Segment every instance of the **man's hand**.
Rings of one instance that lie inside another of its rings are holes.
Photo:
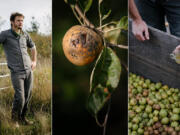
[[[37,53],[35,45],[32,49],[31,47],[32,59],[31,68],[33,71],[36,67],[37,59]]]
[[[180,51],[180,45],[178,45],[175,49],[175,51]]]
[[[174,49],[173,53],[176,55],[180,56],[180,45],[179,45]]]
[[[34,70],[36,67],[36,61],[32,61],[31,65],[31,69]]]
[[[180,45],[178,45],[174,50],[172,54],[171,53],[171,58],[175,60],[177,64],[180,64]]]
[[[132,25],[132,31],[136,38],[141,41],[149,40],[149,35],[148,28],[146,24],[143,20],[139,19],[135,20],[133,20]]]
[[[129,12],[132,19],[133,20],[132,25],[132,31],[136,38],[141,41],[149,40],[149,35],[148,28],[146,24],[142,19],[135,4],[134,0],[129,0]]]

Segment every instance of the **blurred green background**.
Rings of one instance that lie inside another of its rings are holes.
[[[102,134],[102,128],[97,127],[95,120],[86,109],[86,102],[88,97],[89,91],[89,85],[90,75],[94,65],[94,63],[86,66],[80,67],[74,65],[69,62],[65,57],[62,48],[62,39],[66,31],[71,27],[75,25],[79,24],[72,12],[71,8],[62,0],[53,0],[53,133],[59,135],[70,135],[74,134],[83,135],[98,135]],[[128,98],[127,93],[127,73],[123,67],[122,69],[122,73],[120,82],[119,86],[112,96],[111,108],[107,125],[107,135],[121,135],[119,134],[127,135],[127,102]],[[109,22],[110,20],[119,21],[122,16],[127,16],[127,0],[104,0],[105,7],[106,7],[112,10],[110,17],[105,22]],[[98,22],[97,0],[94,0],[90,11],[88,11],[87,16],[91,22],[97,26]],[[122,50],[115,48],[117,54],[127,65],[127,51]],[[124,34],[125,42],[123,40],[123,44],[127,44],[127,33]],[[104,116],[102,112],[99,117],[101,121]]]

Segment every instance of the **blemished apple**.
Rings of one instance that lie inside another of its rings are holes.
[[[94,59],[98,56],[101,51],[103,47],[103,43],[102,38],[99,34],[90,28],[89,28],[85,26],[76,25],[76,26],[71,27],[66,33],[63,39],[62,46],[63,44],[63,50],[66,57],[70,62],[78,66],[83,66],[88,64],[94,61]]]

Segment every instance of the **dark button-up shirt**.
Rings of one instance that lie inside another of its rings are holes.
[[[0,44],[3,44],[3,46],[7,60],[8,66],[11,72],[19,72],[24,71],[30,69],[31,69],[31,60],[27,51],[27,47],[30,48],[36,47],[35,46],[35,45],[31,38],[30,38],[29,34],[23,31],[22,34],[18,34],[14,31],[12,29],[8,29],[10,30],[2,31],[0,34]]]

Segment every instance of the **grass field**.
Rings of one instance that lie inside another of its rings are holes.
[[[51,133],[51,101],[52,79],[52,66],[51,57],[45,57],[39,53],[38,56],[38,61],[36,69],[34,72],[34,84],[32,97],[29,106],[28,115],[27,113],[27,118],[33,121],[34,123],[35,124],[28,126],[22,125],[18,128],[19,129],[15,128],[15,124],[11,119],[11,112],[14,93],[14,91],[12,87],[0,91],[0,135],[50,135]],[[52,42],[51,41],[50,37],[46,37],[40,36],[39,37],[40,40],[38,42],[36,41],[37,45],[37,49],[41,47],[43,50],[42,46],[43,46],[45,51],[41,53],[44,53],[45,56],[47,52],[51,55],[51,50],[45,50],[48,46],[43,44],[46,44],[42,42],[41,41],[45,41],[48,45]],[[12,86],[11,84],[10,77],[6,78],[0,78],[0,88],[3,87],[8,86]],[[37,36],[32,34],[32,38]],[[0,72],[2,71],[2,67],[0,67]],[[48,42],[47,43],[45,40],[50,41]],[[39,39],[34,39],[34,40],[38,40]],[[3,70],[6,71],[8,70]]]

